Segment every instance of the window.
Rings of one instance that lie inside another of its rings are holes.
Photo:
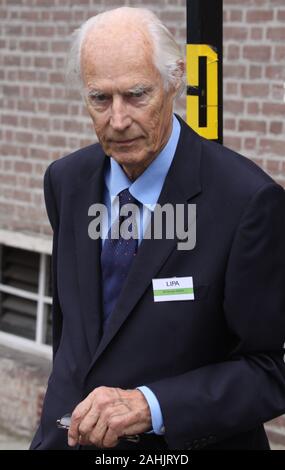
[[[51,307],[52,303],[51,282],[51,256],[46,253],[42,253],[12,246],[0,245],[0,342],[13,347],[18,345],[20,349],[23,349],[42,352],[49,356],[51,355]]]

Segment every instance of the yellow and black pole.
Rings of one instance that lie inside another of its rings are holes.
[[[222,60],[223,32],[222,34],[223,22],[223,0],[187,0],[187,117],[187,121],[190,126],[203,137],[222,143],[223,137],[223,123]]]

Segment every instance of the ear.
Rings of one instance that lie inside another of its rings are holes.
[[[177,93],[181,88],[182,83],[183,85],[186,69],[186,65],[184,60],[181,59],[176,62],[176,66],[177,66],[175,71],[176,81],[174,86],[175,90],[175,93]]]

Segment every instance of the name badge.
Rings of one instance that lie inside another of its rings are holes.
[[[170,301],[190,300],[194,300],[193,277],[176,277],[172,278],[152,279],[154,299],[155,302]]]

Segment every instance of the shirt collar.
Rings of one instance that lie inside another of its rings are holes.
[[[105,182],[111,198],[111,203],[113,203],[114,198],[123,190],[128,188],[133,197],[153,211],[154,209],[160,194],[167,174],[173,160],[180,134],[181,127],[179,122],[175,115],[174,115],[171,135],[167,143],[160,153],[141,175],[133,182],[128,178],[119,164],[112,158],[110,159],[111,164],[105,175]]]

